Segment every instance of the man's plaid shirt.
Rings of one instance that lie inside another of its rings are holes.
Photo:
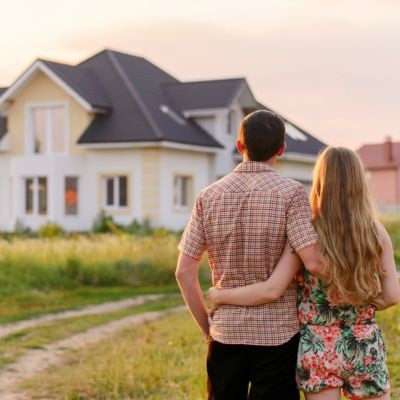
[[[184,232],[179,248],[182,253],[198,260],[207,249],[212,273],[213,284],[222,288],[232,288],[267,280],[275,268],[287,240],[295,252],[317,242],[317,235],[311,223],[311,211],[307,195],[304,188],[300,183],[278,175],[268,163],[250,161],[239,164],[234,171],[202,191],[196,200],[190,220]],[[282,297],[272,303],[256,306],[240,306],[224,305],[218,308],[210,318],[210,333],[213,339],[225,344],[243,344],[273,346],[285,343],[298,332],[299,327],[296,310],[296,283],[293,281]]]

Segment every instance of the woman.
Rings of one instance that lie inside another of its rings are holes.
[[[354,152],[345,148],[327,148],[321,155],[316,165],[311,193],[311,204],[314,225],[319,236],[319,247],[325,275],[319,278],[313,276],[303,267],[299,273],[300,261],[287,245],[283,251],[281,258],[269,280],[244,287],[223,290],[211,287],[206,297],[212,311],[221,304],[232,304],[251,306],[273,301],[282,295],[295,275],[298,282],[298,316],[301,328],[297,367],[297,379],[299,387],[306,395],[307,400],[339,400],[342,392],[349,399],[390,400],[388,374],[385,362],[385,350],[381,332],[375,321],[375,310],[386,308],[400,301],[400,288],[390,239],[385,229],[377,220],[372,207],[366,179],[361,162]]]

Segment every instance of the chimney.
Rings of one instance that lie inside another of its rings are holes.
[[[383,146],[384,148],[384,160],[387,162],[392,162],[393,160],[393,144],[392,140],[390,136],[386,136],[385,139]]]

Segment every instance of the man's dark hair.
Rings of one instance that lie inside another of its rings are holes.
[[[277,153],[284,143],[285,135],[285,128],[283,120],[275,113],[265,110],[259,110],[247,115],[241,122],[239,129],[239,139],[245,147],[248,156],[251,161],[265,161],[277,154]]]

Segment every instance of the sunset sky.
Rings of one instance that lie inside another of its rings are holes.
[[[32,2],[14,0],[2,5],[2,21],[0,25],[0,86],[7,86],[38,57],[69,63],[75,63],[106,47],[144,56],[181,80],[222,78],[242,76],[246,77],[257,98],[329,144],[357,148],[363,143],[378,142],[388,135],[400,141],[400,0],[249,0],[245,1],[131,0],[70,0],[63,2],[51,0],[36,0]]]

